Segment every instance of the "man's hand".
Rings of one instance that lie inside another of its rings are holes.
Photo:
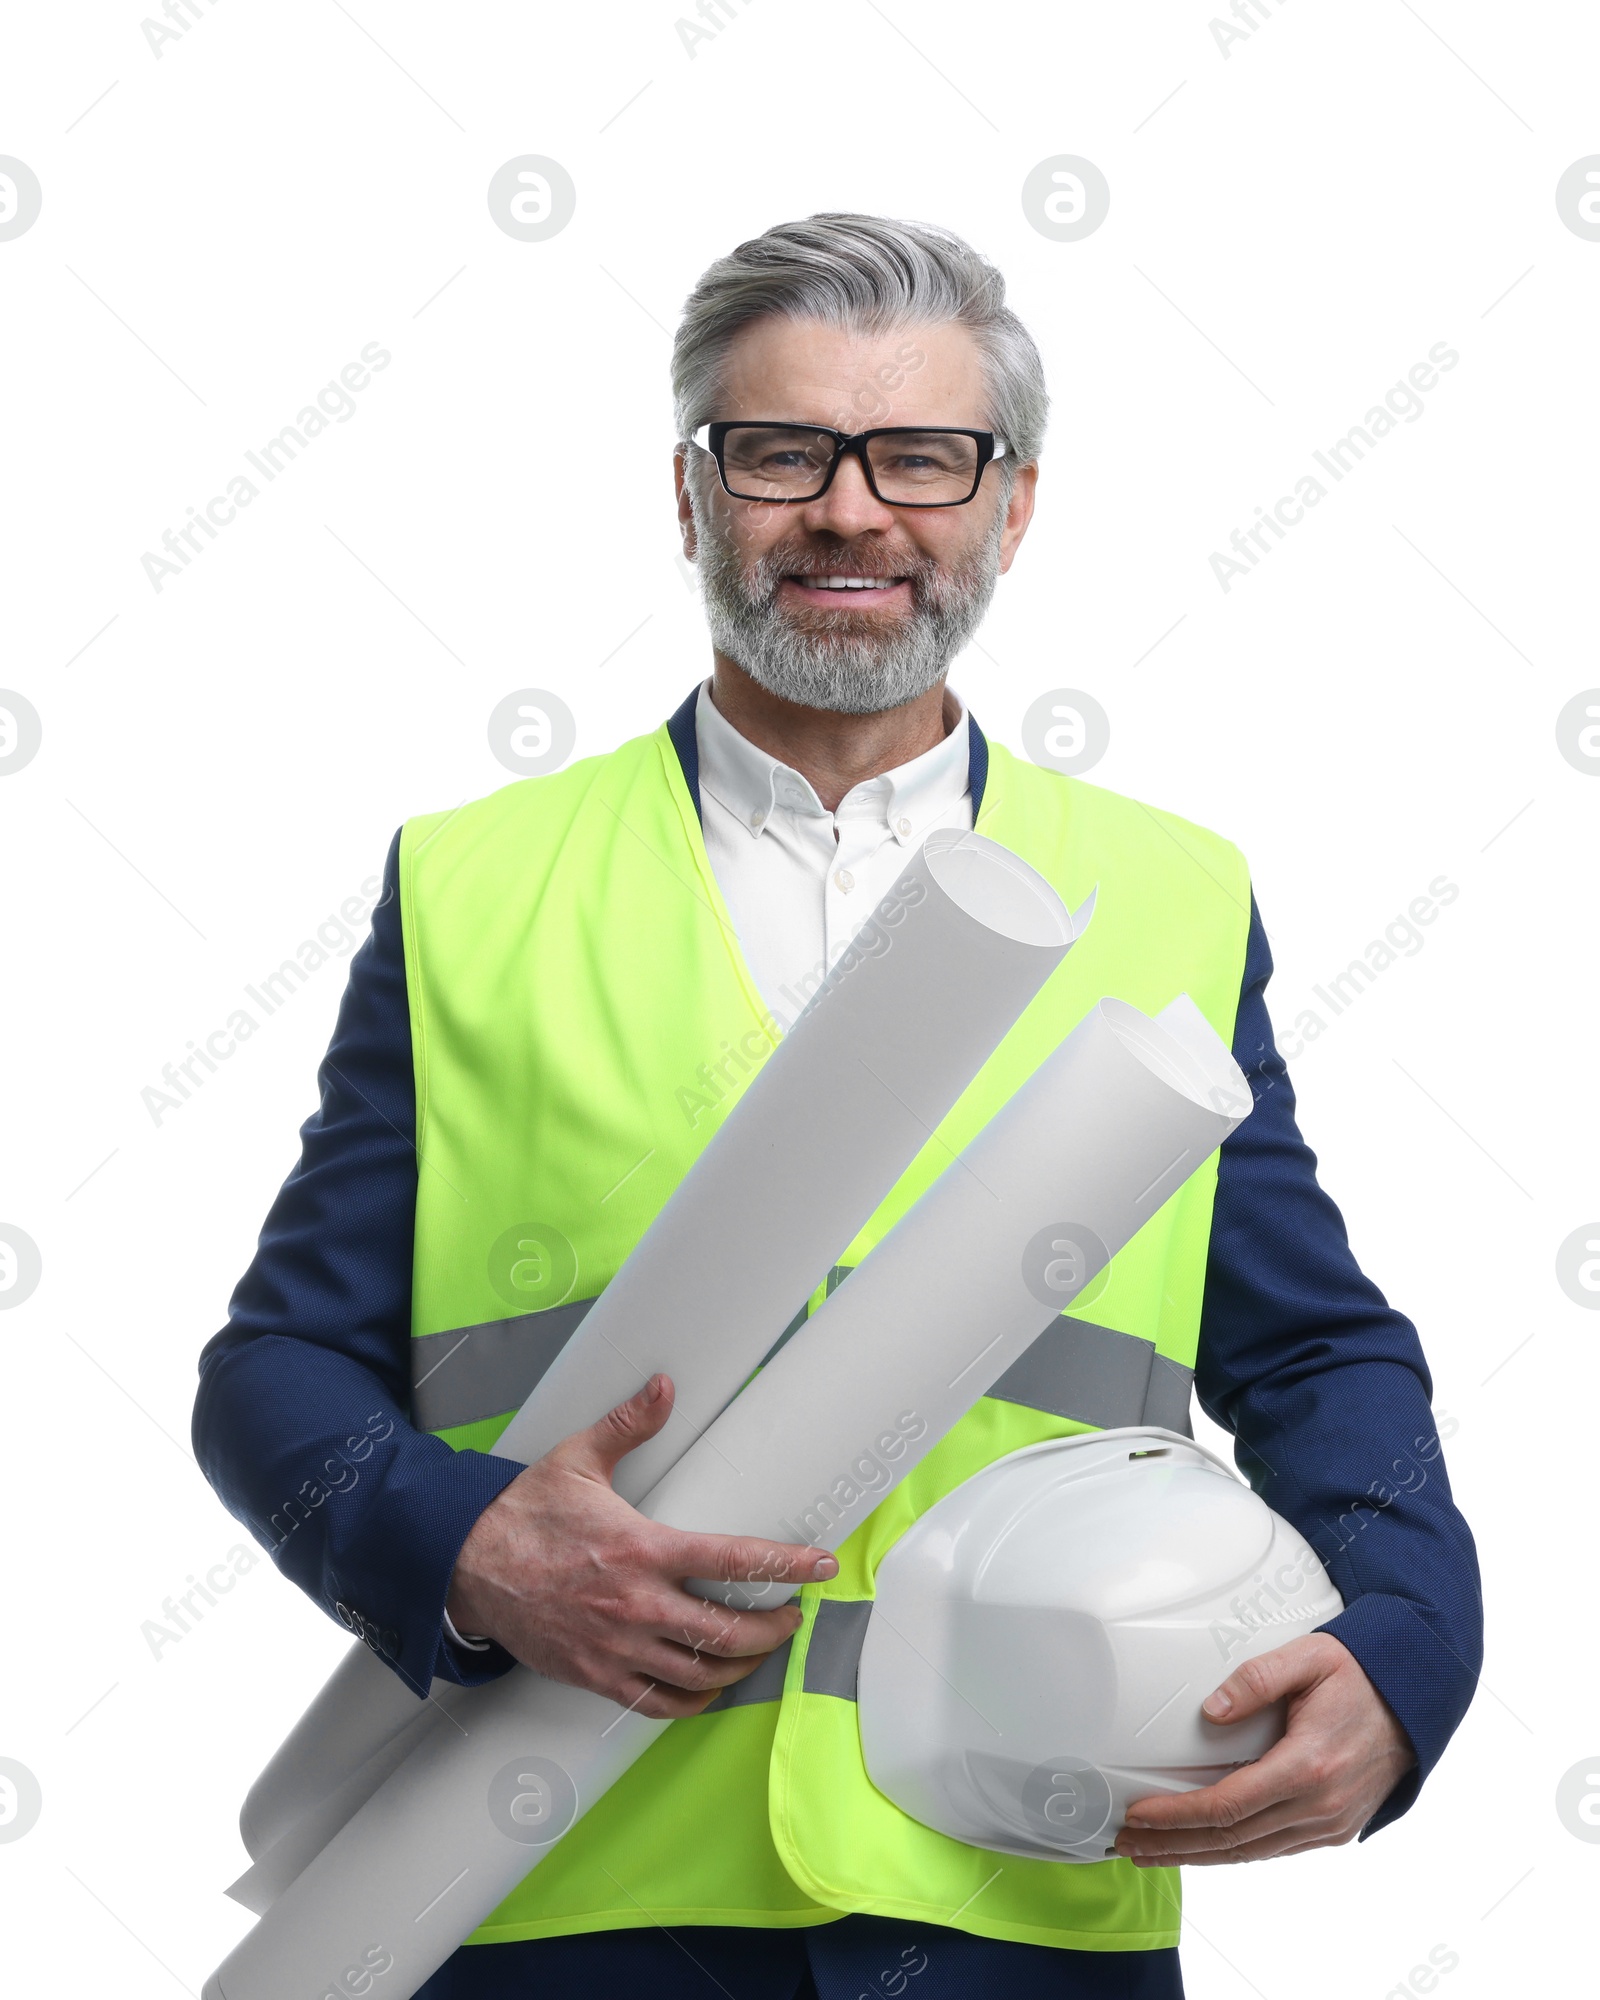
[[[589,1689],[652,1718],[699,1714],[720,1689],[747,1676],[799,1626],[801,1613],[796,1603],[765,1611],[732,1611],[684,1591],[685,1578],[823,1580],[838,1573],[835,1558],[816,1548],[678,1531],[646,1519],[612,1490],[611,1477],[622,1456],[660,1431],[672,1409],[670,1378],[656,1374],[639,1393],[588,1428],[565,1439],[503,1489],[474,1525],[460,1551],[446,1602],[457,1630],[495,1639],[524,1664],[549,1678]]]
[[[1262,1757],[1213,1786],[1184,1794],[1147,1797],[1131,1804],[1115,1849],[1138,1866],[1198,1865],[1254,1860],[1347,1842],[1356,1836],[1417,1759],[1403,1730],[1348,1649],[1327,1633],[1312,1633],[1244,1664],[1202,1703],[1203,1713],[1214,1722],[1239,1722],[1277,1700],[1288,1698],[1287,1734]]]

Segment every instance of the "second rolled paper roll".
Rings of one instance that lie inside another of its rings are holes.
[[[827,1307],[768,1364],[648,1496],[641,1511],[675,1527],[837,1547],[988,1387],[1057,1321],[1060,1312],[1240,1122],[1253,1100],[1229,1051],[1185,994],[1153,1020],[1115,998],[1100,1001],[827,1302]],[[779,1582],[699,1586],[724,1601],[754,1607],[783,1601],[793,1590]],[[1081,1253],[1075,1283],[1063,1283],[1057,1245],[1069,1239]],[[885,1436],[897,1444],[892,1463],[874,1445]]]

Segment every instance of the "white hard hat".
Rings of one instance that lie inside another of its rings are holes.
[[[1261,1756],[1284,1731],[1282,1703],[1233,1726],[1208,1722],[1199,1705],[1238,1665],[1324,1623],[1344,1607],[1312,1547],[1212,1453],[1172,1431],[1138,1428],[1094,1432],[1028,1447],[987,1466],[924,1513],[881,1562],[858,1668],[861,1749],[872,1784],[911,1818],[966,1843],[1029,1858],[1099,1861],[1108,1857],[1129,1803],[1143,1796],[1196,1789]]]

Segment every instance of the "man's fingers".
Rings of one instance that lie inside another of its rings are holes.
[[[618,1687],[606,1691],[624,1707],[637,1705],[638,1712],[654,1717],[677,1717],[701,1713],[722,1690],[750,1676],[763,1662],[766,1655],[724,1658],[662,1641],[647,1648],[636,1666],[619,1676]]]
[[[1213,1785],[1186,1793],[1151,1796],[1131,1802],[1124,1819],[1127,1828],[1232,1828],[1265,1809],[1296,1797],[1305,1788],[1297,1754],[1288,1748],[1285,1739],[1260,1759]]]
[[[1337,1657],[1322,1642],[1322,1635],[1312,1634],[1245,1662],[1203,1701],[1202,1713],[1215,1724],[1242,1721],[1274,1702],[1319,1683],[1337,1664]]]
[[[660,1642],[641,1663],[651,1675],[666,1685],[689,1691],[719,1691],[748,1677],[763,1664],[768,1654],[727,1657],[714,1654],[700,1648],[686,1647],[670,1642]]]
[[[1193,1827],[1142,1828],[1126,1824],[1114,1841],[1118,1853],[1128,1858],[1189,1860],[1202,1855],[1228,1852],[1292,1830],[1297,1841],[1328,1837],[1337,1827],[1337,1814],[1316,1812],[1303,1798],[1290,1798],[1265,1808],[1227,1826],[1212,1824]]]
[[[629,1451],[658,1434],[672,1411],[674,1390],[670,1378],[660,1373],[652,1376],[634,1395],[613,1408],[591,1425],[561,1441],[549,1455],[562,1454],[575,1468],[609,1481],[618,1463]]]
[[[630,1712],[658,1720],[677,1719],[700,1714],[715,1698],[716,1690],[691,1691],[642,1675],[635,1674],[627,1676],[616,1689],[610,1691],[610,1698]]]
[[[1237,1836],[1208,1847],[1178,1847],[1179,1836],[1173,1836],[1172,1844],[1127,1855],[1140,1868],[1172,1866],[1212,1866],[1286,1856],[1348,1842],[1359,1830],[1359,1823],[1322,1822],[1290,1816],[1283,1825],[1259,1834],[1242,1827]]]
[[[686,1595],[674,1603],[664,1636],[694,1651],[704,1652],[719,1658],[744,1659],[752,1656],[765,1657],[790,1638],[800,1623],[799,1607],[791,1603],[768,1611],[738,1612]]]
[[[1135,1859],[1134,1866],[1140,1869],[1180,1866],[1184,1868],[1223,1866],[1280,1857],[1311,1850],[1329,1844],[1328,1836],[1324,1835],[1302,1840],[1296,1832],[1286,1830],[1246,1843],[1210,1851],[1164,1855]]]
[[[830,1579],[838,1573],[838,1562],[830,1553],[813,1546],[783,1544],[745,1537],[685,1533],[677,1536],[666,1554],[671,1567],[669,1573],[680,1578],[698,1578],[729,1583],[787,1582],[794,1585]]]

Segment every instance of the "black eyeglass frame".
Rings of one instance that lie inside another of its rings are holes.
[[[987,465],[1008,456],[1009,446],[993,431],[933,425],[879,427],[850,435],[821,424],[804,424],[786,420],[735,420],[714,422],[699,426],[688,441],[713,456],[723,490],[732,498],[772,505],[807,504],[825,495],[846,455],[856,456],[872,496],[885,506],[926,509],[967,505],[976,497]],[[979,454],[971,489],[961,500],[909,501],[888,498],[879,491],[867,451],[867,444],[875,438],[903,435],[956,435],[974,440]],[[729,431],[745,428],[795,430],[834,440],[834,455],[819,486],[810,494],[788,496],[739,493],[729,484],[724,461],[724,444]]]

